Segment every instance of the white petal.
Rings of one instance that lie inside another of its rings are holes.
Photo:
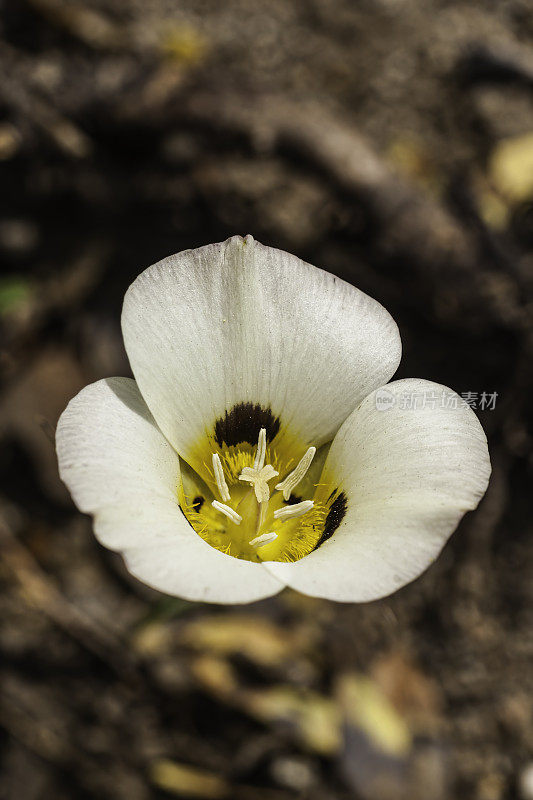
[[[268,562],[267,566],[273,574],[294,588],[308,594],[343,601],[368,601],[387,595],[414,579],[426,569],[437,556],[465,512],[476,507],[486,488],[490,474],[490,463],[485,434],[476,416],[450,389],[428,381],[409,379],[395,382],[371,394],[346,421],[333,441],[325,467],[325,475],[338,481],[337,486],[346,496],[346,512],[337,530],[313,552],[299,561],[291,564]],[[414,396],[426,399],[424,408],[405,409],[400,407]],[[388,392],[388,410],[378,410],[376,399]],[[458,408],[441,408],[442,402],[452,402],[454,397]]]
[[[157,422],[168,439],[189,462],[200,438],[213,433],[214,424],[241,402],[268,410],[303,441],[317,446],[331,439],[344,419],[370,391],[388,380],[397,368],[402,351],[397,326],[387,311],[376,301],[345,282],[282,251],[262,246],[248,236],[180,253],[156,264],[140,275],[127,292],[123,308],[122,327],[128,356],[140,389]],[[250,445],[256,443],[261,422],[259,416]]]
[[[111,378],[88,386],[71,401],[59,421],[56,438],[60,473],[80,510],[94,515],[95,534],[105,546],[122,552],[130,572],[145,583],[163,592],[193,600],[227,603],[249,602],[277,593],[283,586],[260,565],[227,556],[204,542],[188,524],[178,505],[177,490],[180,481],[179,458],[157,427],[134,381],[126,378]]]

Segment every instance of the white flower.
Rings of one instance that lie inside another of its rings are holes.
[[[400,361],[401,347],[397,324],[380,304],[347,283],[286,253],[260,245],[248,235],[169,257],[142,273],[127,291],[121,320],[125,344],[135,379],[111,378],[87,386],[69,404],[58,424],[57,443],[60,473],[80,510],[93,515],[95,534],[103,545],[122,552],[131,574],[165,593],[209,602],[240,603],[271,596],[287,585],[308,594],[343,601],[367,601],[387,595],[417,577],[436,557],[466,511],[475,508],[487,485],[490,467],[485,435],[473,411],[464,403],[450,404],[451,390],[417,378],[388,383],[384,405],[377,392],[392,376]],[[431,397],[428,403],[404,402],[415,395]]]

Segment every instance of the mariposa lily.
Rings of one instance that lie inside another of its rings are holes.
[[[111,377],[86,387],[69,404],[58,424],[57,445],[60,473],[80,510],[93,515],[95,535],[104,546],[122,552],[131,574],[162,592],[204,602],[241,603],[269,597],[287,585],[307,594],[342,601],[366,601],[385,596],[417,577],[436,557],[465,512],[475,507],[485,490],[491,473],[486,438],[475,413],[447,388],[421,379],[400,380],[379,389],[392,377],[400,361],[401,345],[397,326],[387,310],[359,289],[286,253],[237,236],[223,242],[176,254],[145,270],[126,293],[122,317],[123,337],[135,380]],[[425,398],[426,402],[412,403],[412,396]]]

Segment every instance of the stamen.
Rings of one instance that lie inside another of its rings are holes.
[[[253,539],[249,542],[250,545],[257,548],[265,544],[270,543],[276,540],[278,535],[273,532],[265,533],[258,536]]]
[[[310,500],[306,500],[299,503],[287,506],[279,509],[274,512],[274,518],[283,521],[287,519],[301,516],[311,510],[314,505],[314,501]]]
[[[265,461],[266,451],[266,428],[261,428],[259,434],[258,439],[258,443],[254,465],[254,469],[258,471],[262,470]]]
[[[292,491],[303,478],[308,470],[316,452],[316,448],[310,446],[296,467],[282,482],[276,485],[276,490],[283,491],[283,496],[286,502],[289,500]]]
[[[230,507],[216,500],[212,502],[212,506],[217,510],[221,512],[237,525],[242,522],[242,517],[235,511]]]
[[[212,456],[212,462],[215,479],[222,501],[226,502],[231,499],[229,489],[225,480],[222,466],[219,454],[214,453]]]

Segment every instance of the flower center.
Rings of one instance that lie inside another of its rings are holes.
[[[326,504],[315,499],[301,499],[292,492],[305,477],[316,453],[316,447],[309,447],[292,470],[293,459],[280,458],[276,451],[268,451],[266,428],[260,428],[255,454],[249,445],[228,448],[223,447],[219,453],[212,453],[212,463],[213,489],[218,496],[210,502],[201,497],[183,504],[182,508],[188,520],[197,533],[212,546],[235,557],[255,561],[295,561],[312,551],[322,535],[327,514]],[[282,481],[274,484],[273,479],[282,475]]]

